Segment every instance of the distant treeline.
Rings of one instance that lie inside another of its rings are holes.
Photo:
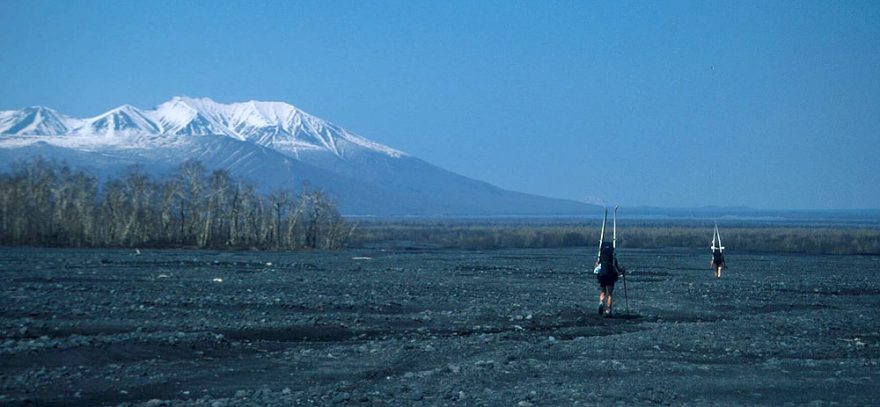
[[[52,163],[40,158],[12,165],[11,172],[0,174],[0,245],[40,245],[74,247],[178,247],[223,248],[298,249],[305,248],[332,249],[341,248],[352,230],[339,214],[333,202],[322,191],[305,191],[297,195],[290,191],[262,194],[250,183],[233,178],[223,170],[207,171],[201,163],[194,161],[182,164],[174,174],[155,180],[137,167],[132,167],[119,178],[103,181],[86,171]]]
[[[569,225],[477,223],[457,222],[448,223],[412,222],[363,222],[352,237],[350,244],[360,246],[387,244],[402,246],[472,249],[581,247],[597,246],[600,231],[599,224]],[[828,254],[880,254],[880,228],[773,226],[741,226],[722,229],[722,242],[729,251]],[[712,235],[712,227],[703,225],[694,226],[668,225],[651,221],[648,225],[618,224],[618,245],[625,248],[655,249],[672,247],[693,248],[709,248]],[[610,233],[605,237],[611,239]]]

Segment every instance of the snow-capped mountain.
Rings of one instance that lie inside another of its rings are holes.
[[[72,126],[76,126],[76,122],[69,118],[62,116],[53,110],[43,107],[36,106],[14,111],[0,111],[0,134],[11,134],[23,136],[32,135],[62,135],[68,133]]]
[[[0,160],[6,164],[37,155],[79,166],[87,166],[102,174],[116,174],[125,166],[139,164],[149,171],[159,173],[170,171],[188,159],[199,159],[209,168],[222,168],[258,183],[265,189],[294,189],[306,184],[323,188],[336,197],[344,213],[370,215],[431,215],[578,214],[591,212],[593,207],[581,203],[512,192],[446,171],[395,149],[367,139],[305,112],[287,103],[254,101],[224,104],[205,98],[175,97],[151,110],[142,110],[126,104],[94,117],[81,119],[64,116],[48,108],[36,107],[0,112]]]
[[[83,120],[78,128],[74,129],[74,133],[82,136],[99,135],[106,137],[112,137],[118,134],[133,133],[142,133],[157,134],[161,132],[161,128],[147,114],[132,106],[128,105],[124,105],[117,108],[90,119]]]

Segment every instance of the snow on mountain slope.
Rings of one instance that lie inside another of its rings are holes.
[[[214,134],[225,134],[241,140],[245,140],[274,149],[296,158],[301,151],[311,151],[330,152],[340,158],[357,150],[364,149],[393,156],[401,156],[401,152],[351,133],[337,126],[306,113],[287,103],[251,101],[242,103],[222,104],[207,98],[176,97],[171,101],[163,104],[155,112],[160,119],[173,112],[177,117],[182,116],[188,120],[192,120],[189,115],[178,114],[179,110],[193,112],[215,127]],[[167,105],[185,107],[173,111]]]
[[[187,136],[219,135],[236,136],[231,132],[222,124],[217,122],[216,117],[210,117],[210,113],[204,112],[194,106],[191,99],[176,97],[171,100],[160,105],[154,111],[150,112],[154,119],[161,125],[163,133]]]
[[[80,120],[65,117],[48,108],[35,107],[14,111],[0,112],[0,134],[19,136],[77,136],[79,140],[46,139],[50,144],[85,147],[91,142],[94,148],[110,144],[120,147],[127,142],[133,147],[149,148],[151,139],[161,143],[171,143],[174,137],[221,135],[271,148],[291,157],[298,157],[301,152],[328,153],[341,158],[365,151],[374,152],[394,157],[403,156],[401,152],[351,133],[337,126],[306,113],[287,103],[250,101],[242,103],[222,104],[206,98],[175,97],[150,111],[143,111],[129,105],[124,105],[94,117]],[[117,139],[123,136],[131,141]],[[144,137],[158,135],[165,137]]]
[[[76,120],[62,116],[53,110],[48,108],[36,106],[14,111],[6,111],[0,112],[0,134],[19,135],[19,136],[32,135],[62,135],[68,133],[72,126],[76,126]]]
[[[83,120],[83,125],[73,132],[79,135],[96,135],[113,137],[118,134],[145,133],[150,134],[157,134],[161,133],[161,127],[143,112],[132,106],[128,105],[124,105],[93,118]]]

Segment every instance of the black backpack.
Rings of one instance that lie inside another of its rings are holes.
[[[612,244],[608,242],[604,242],[600,250],[599,263],[601,266],[600,275],[607,275],[611,274],[615,272],[614,249]]]

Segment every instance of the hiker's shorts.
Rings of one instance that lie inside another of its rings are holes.
[[[618,279],[618,275],[613,273],[609,274],[601,274],[597,275],[597,279],[601,287],[602,286],[606,286],[610,285],[613,286],[616,282]]]

